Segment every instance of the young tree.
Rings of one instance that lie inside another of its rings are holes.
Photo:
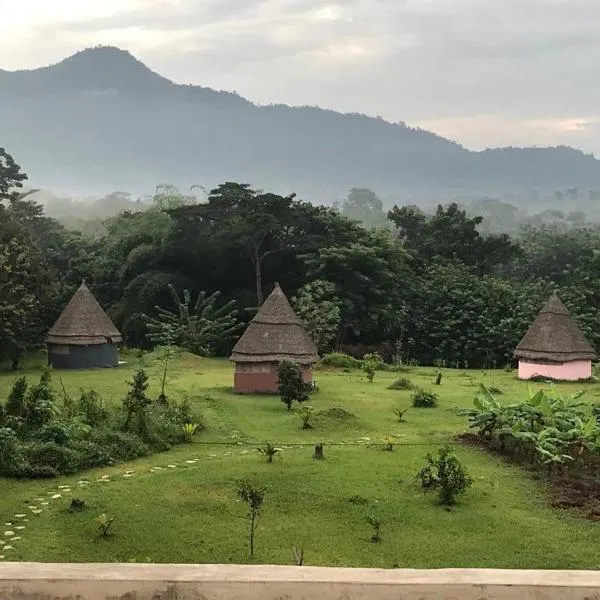
[[[425,491],[438,491],[440,500],[443,505],[450,505],[454,504],[458,495],[465,492],[467,488],[472,485],[472,480],[463,464],[455,456],[451,454],[450,448],[445,447],[439,449],[439,457],[437,460],[429,453],[426,458],[428,464],[419,472],[418,477],[421,481],[422,487]]]
[[[20,167],[9,153],[2,147],[0,147],[0,201],[5,200],[11,202],[17,200],[21,195],[20,190],[23,186],[23,182],[27,179],[27,175],[21,172]]]
[[[236,482],[236,493],[239,499],[247,505],[249,510],[248,514],[249,524],[249,538],[250,556],[254,558],[254,543],[255,533],[258,523],[258,519],[264,500],[266,488],[254,485],[244,478]]]
[[[341,320],[341,302],[336,295],[336,289],[333,283],[323,280],[315,280],[306,284],[299,290],[298,294],[292,301],[295,311],[304,324],[310,337],[320,350],[328,350],[335,339],[338,332]]]
[[[301,402],[308,400],[310,387],[303,379],[300,367],[294,362],[285,360],[280,362],[278,369],[278,390],[282,403],[290,410],[294,401]]]
[[[129,428],[134,417],[137,419],[137,430],[143,439],[147,439],[148,430],[147,423],[147,410],[152,402],[145,393],[148,387],[148,376],[143,369],[136,372],[133,379],[129,384],[130,388],[123,402],[123,407],[126,414],[126,419],[124,425],[124,430]]]

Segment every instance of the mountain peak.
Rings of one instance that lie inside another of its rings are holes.
[[[129,52],[113,46],[97,46],[82,50],[55,64],[35,69],[2,73],[11,79],[10,84],[13,92],[22,92],[28,94],[32,92],[89,92],[114,90],[119,91],[143,92],[158,91],[172,87],[174,84],[169,80],[152,71]]]

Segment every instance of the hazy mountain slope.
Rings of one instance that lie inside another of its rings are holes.
[[[280,192],[297,191],[312,199],[326,201],[354,186],[371,187],[383,196],[445,197],[449,194],[561,189],[574,187],[600,189],[600,161],[570,148],[538,149],[505,149],[474,153],[432,133],[360,115],[345,115],[312,107],[256,106],[236,95],[198,86],[177,85],[148,69],[128,53],[114,48],[96,48],[81,52],[53,66],[18,72],[0,71],[0,144],[12,152],[37,184],[60,189],[96,192],[120,189],[142,191],[166,180],[183,186],[198,183],[211,186],[225,180],[243,181]]]

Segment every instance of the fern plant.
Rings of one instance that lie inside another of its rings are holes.
[[[258,452],[264,455],[268,463],[272,463],[273,459],[276,454],[280,452],[280,449],[275,447],[274,445],[269,442],[268,441],[265,445],[260,448],[256,448]]]

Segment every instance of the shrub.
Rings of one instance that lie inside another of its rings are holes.
[[[136,372],[132,381],[129,382],[130,388],[123,402],[123,408],[126,415],[124,426],[125,431],[132,428],[146,441],[148,433],[147,415],[148,409],[152,402],[145,393],[148,387],[148,376],[143,369]]]
[[[25,377],[20,377],[14,382],[6,402],[5,413],[7,416],[24,417],[25,413],[25,401],[28,385]]]
[[[365,373],[368,381],[371,383],[374,378],[376,370],[382,366],[383,362],[380,356],[376,353],[370,353],[364,355],[361,367]]]
[[[68,444],[70,436],[68,428],[61,424],[56,422],[52,422],[42,427],[39,431],[36,437],[42,442],[53,442],[59,445],[64,446]]]
[[[411,390],[415,387],[413,383],[409,380],[405,378],[399,378],[390,385],[387,389],[398,390]]]
[[[188,423],[181,426],[182,430],[185,437],[186,442],[191,443],[194,435],[198,428],[198,424]]]
[[[91,432],[90,437],[90,441],[100,445],[112,461],[129,461],[148,454],[149,449],[140,438],[134,435],[114,429],[98,429]]]
[[[96,391],[92,390],[85,391],[82,388],[78,402],[77,409],[79,413],[83,418],[84,422],[93,427],[97,427],[103,424],[108,419],[108,411],[103,407],[101,397]]]
[[[468,487],[472,485],[472,481],[464,465],[453,455],[448,447],[439,448],[439,457],[437,460],[429,453],[426,458],[428,464],[419,472],[417,476],[421,481],[422,488],[426,491],[438,491],[441,503],[445,505],[451,505],[455,503],[457,496],[465,491]]]
[[[17,438],[15,431],[9,428],[0,428],[0,476],[21,477],[27,475],[28,464]]]
[[[39,471],[46,472],[52,469],[58,474],[69,474],[81,469],[82,464],[84,464],[84,458],[80,453],[73,449],[53,442],[33,442],[25,446],[25,455],[30,467],[31,476],[35,477]]]
[[[439,399],[437,395],[431,392],[428,392],[422,389],[418,389],[412,394],[411,399],[413,407],[422,408],[431,408],[436,407]]]
[[[278,371],[278,389],[280,396],[281,402],[290,410],[294,401],[301,403],[309,399],[309,395],[310,387],[303,379],[300,367],[295,363],[291,361],[283,361],[279,364]]]
[[[49,422],[54,417],[54,397],[50,385],[50,374],[46,370],[42,375],[38,384],[30,388],[25,398],[24,412],[23,417],[25,426],[28,430],[33,431],[40,428]]]
[[[322,365],[342,369],[360,369],[362,364],[361,361],[347,354],[341,353],[330,353],[323,356],[320,362]]]

